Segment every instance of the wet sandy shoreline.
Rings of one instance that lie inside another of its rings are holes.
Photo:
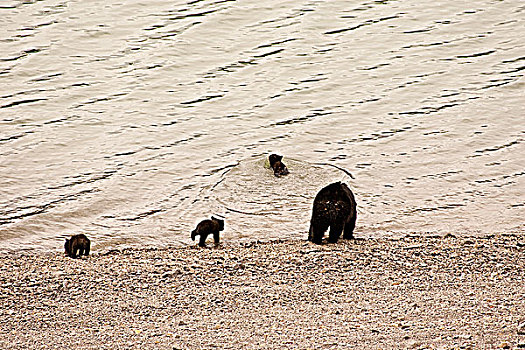
[[[497,235],[488,237],[407,237],[400,239],[362,239],[318,246],[301,240],[242,244],[225,242],[218,247],[199,248],[129,249],[92,254],[88,259],[74,260],[59,254],[32,255],[25,253],[0,256],[0,349],[233,349],[284,348],[295,349],[412,348],[448,349],[517,348],[525,345],[525,238],[521,235]]]

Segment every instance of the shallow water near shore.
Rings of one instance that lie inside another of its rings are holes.
[[[525,231],[525,83],[525,4],[520,1],[337,1],[125,1],[6,1],[0,7],[0,250],[62,250],[64,236],[83,232],[93,239],[95,250],[124,246],[190,244],[189,231],[201,220],[214,213],[227,219],[223,240],[245,239],[306,238],[312,201],[318,190],[332,181],[346,181],[355,193],[358,206],[357,237],[380,237],[403,233],[482,234]],[[283,154],[291,175],[277,179],[263,164],[271,152]]]

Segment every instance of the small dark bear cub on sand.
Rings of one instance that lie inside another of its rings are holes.
[[[90,240],[83,234],[79,234],[77,235],[73,235],[70,239],[66,239],[64,246],[65,252],[69,257],[73,258],[80,257],[83,255],[88,256],[90,251]]]
[[[352,192],[345,183],[335,182],[325,187],[319,191],[314,200],[312,215],[309,232],[308,240],[320,245],[325,232],[330,227],[328,242],[333,243],[337,242],[342,232],[344,231],[343,239],[352,239],[357,215],[355,198]]]
[[[193,241],[197,235],[201,235],[200,236],[199,246],[204,247],[206,239],[209,234],[213,234],[215,244],[219,244],[219,231],[222,231],[224,228],[224,220],[216,218],[212,216],[211,219],[207,219],[202,221],[197,225],[196,229],[191,232],[191,237]]]
[[[269,159],[270,166],[274,171],[274,175],[278,177],[282,175],[286,175],[290,173],[284,163],[282,163],[282,158],[284,157],[276,154],[270,154]]]

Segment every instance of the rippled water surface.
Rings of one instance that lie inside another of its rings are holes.
[[[306,238],[312,201],[318,190],[331,181],[346,181],[354,191],[358,205],[357,237],[368,237],[407,233],[481,234],[524,231],[525,197],[525,3],[521,1],[418,1],[414,0],[354,1],[306,1],[238,0],[151,1],[3,0],[0,7],[0,250],[23,249],[60,250],[65,236],[82,232],[92,238],[94,250],[130,245],[190,244],[189,233],[198,221],[214,213],[227,218],[223,239]],[[269,152],[283,153],[291,175],[278,179],[263,165]]]

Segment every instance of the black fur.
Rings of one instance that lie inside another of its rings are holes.
[[[326,230],[330,227],[328,242],[332,243],[336,243],[344,230],[343,239],[352,239],[356,221],[357,215],[355,198],[352,192],[345,183],[335,182],[325,187],[319,191],[314,200],[308,240],[320,245]]]
[[[83,234],[76,235],[72,235],[70,239],[66,239],[64,246],[65,252],[69,257],[73,258],[80,257],[83,255],[88,256],[90,251],[90,240]]]
[[[271,167],[274,171],[274,175],[278,177],[282,175],[286,175],[290,173],[284,163],[282,163],[282,158],[284,157],[276,154],[271,154],[269,157],[269,162]]]
[[[211,219],[207,219],[202,221],[197,225],[196,229],[191,232],[191,237],[193,241],[197,235],[201,235],[200,236],[199,246],[204,247],[206,239],[209,234],[213,234],[215,244],[218,244],[220,239],[219,236],[219,231],[222,231],[224,228],[224,220],[216,218],[212,216]]]

